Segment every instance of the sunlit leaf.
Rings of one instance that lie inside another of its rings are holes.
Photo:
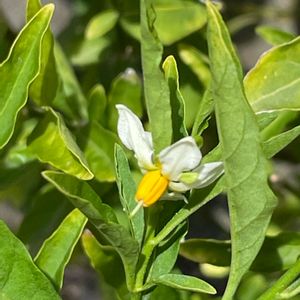
[[[57,229],[43,244],[40,250],[34,260],[36,265],[49,277],[58,289],[62,287],[64,271],[65,268],[81,235],[85,225],[88,219],[78,210],[74,209],[63,221]]]
[[[30,97],[39,105],[49,105],[55,97],[57,91],[58,85],[58,78],[56,70],[56,64],[54,56],[54,42],[52,34],[49,26],[42,40],[41,46],[40,65],[39,75],[30,86],[29,93]],[[39,0],[29,0],[27,3],[27,22],[29,22],[34,16],[42,7]]]
[[[170,95],[170,101],[172,113],[171,112],[172,120],[173,138],[173,142],[177,141],[183,137],[188,135],[185,125],[185,119],[184,121],[185,113],[185,105],[183,97],[179,89],[179,76],[177,68],[176,59],[172,56],[168,56],[165,60],[162,67],[165,73],[165,77],[169,87]]]
[[[132,234],[137,241],[141,244],[143,238],[144,230],[144,212],[142,208],[132,217],[130,215],[132,211],[133,211],[137,204],[136,199],[135,201],[136,186],[135,182],[132,177],[127,158],[124,152],[120,146],[116,145],[115,150],[115,161],[117,178],[117,182],[121,201],[123,208],[126,213],[130,223]]]
[[[93,178],[93,175],[89,169],[80,149],[77,145],[65,124],[60,114],[50,108],[46,108],[46,114],[44,118],[36,127],[29,139],[29,150],[36,155],[41,162],[46,162],[67,173],[82,179],[87,180]]]
[[[247,98],[255,112],[279,110],[300,110],[300,78],[299,56],[300,50],[300,38],[297,38],[287,43],[273,48],[264,54],[259,60],[254,68],[246,75],[244,82]]]
[[[165,274],[155,279],[154,281],[156,284],[160,284],[172,287],[172,288],[186,290],[201,293],[214,294],[217,292],[216,291],[213,286],[212,286],[206,282],[198,278],[186,275],[176,274]]]
[[[242,70],[234,49],[231,43],[229,34],[218,11],[211,3],[207,1],[208,19],[208,38],[209,54],[211,62],[213,96],[215,103],[216,116],[225,170],[225,181],[227,188],[231,227],[232,257],[229,281],[223,298],[231,300],[242,277],[246,273],[261,247],[276,201],[274,196],[268,185],[267,161],[264,155],[260,141],[259,129],[253,112],[250,108],[244,94],[242,80]]]
[[[38,74],[40,67],[40,61],[41,41],[47,29],[54,10],[54,5],[50,4],[41,9],[29,23],[28,22],[16,39],[7,58],[0,66],[0,78],[5,78],[5,80],[1,80],[0,85],[1,94],[0,95],[0,104],[1,108],[0,115],[0,124],[1,128],[0,135],[0,148],[2,148],[9,140],[12,135],[18,113],[25,104],[28,96],[28,90],[29,86]]]
[[[172,124],[170,98],[168,86],[160,67],[162,56],[163,48],[157,36],[153,23],[156,17],[150,0],[140,0],[141,18],[141,32],[142,40],[141,45],[142,63],[145,99],[153,138],[154,148],[157,153],[167,146],[171,145],[172,137]]]
[[[51,171],[43,171],[43,176],[70,199],[74,206],[78,208],[87,216],[89,220],[97,229],[109,244],[117,251],[121,258],[124,266],[128,289],[133,289],[135,274],[135,270],[138,258],[139,250],[139,246],[137,241],[133,239],[126,229],[121,225],[116,223],[116,218],[113,209],[108,205],[101,203],[101,199],[97,195],[87,183],[79,180],[72,176],[57,172]]]

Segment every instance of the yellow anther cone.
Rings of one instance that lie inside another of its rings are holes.
[[[138,189],[136,193],[136,200],[138,201],[142,201],[144,207],[145,206],[146,207],[151,205],[157,201],[163,194],[166,190],[168,186],[169,182],[168,178],[162,175],[160,170],[153,170],[155,171],[150,171],[145,174],[140,183]]]

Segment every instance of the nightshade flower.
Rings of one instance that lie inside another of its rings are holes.
[[[178,193],[182,193],[194,188],[198,189],[206,186],[213,182],[222,174],[224,169],[222,162],[213,162],[200,165],[202,155],[193,137],[189,136],[181,139],[170,146],[164,149],[154,158],[154,153],[151,133],[144,130],[142,123],[134,113],[124,105],[118,104],[116,107],[119,113],[118,126],[118,134],[122,142],[128,149],[133,150],[139,165],[144,175],[138,187],[136,194],[136,199],[139,203],[138,207],[142,206],[147,207],[155,203],[168,190]]]

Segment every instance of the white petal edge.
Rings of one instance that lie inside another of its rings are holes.
[[[208,186],[224,173],[224,167],[223,162],[211,162],[213,163],[208,163],[201,165],[193,171],[199,173],[197,180],[190,186],[193,188],[202,188]]]
[[[152,161],[153,152],[152,139],[151,133],[145,131],[141,122],[137,116],[129,109],[125,106],[121,104],[117,104],[116,107],[118,111],[119,115],[118,124],[117,126],[118,134],[122,142],[128,149],[133,150],[138,161],[140,167],[147,170],[155,168],[155,167]]]
[[[192,187],[189,185],[182,182],[172,182],[172,180],[169,184],[169,189],[175,192],[182,193],[183,193],[191,189]]]
[[[171,181],[177,181],[181,173],[185,171],[189,171],[193,169],[198,166],[202,157],[201,153],[193,137],[185,137],[168,147],[162,150],[159,155],[159,159],[162,166],[162,174],[167,176]]]

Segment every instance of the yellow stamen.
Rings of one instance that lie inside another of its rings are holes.
[[[155,171],[150,171],[144,175],[138,187],[138,189],[135,196],[137,201],[142,201],[144,207],[145,206],[146,207],[151,205],[157,201],[162,195],[166,190],[169,182],[168,178],[162,175],[160,170],[153,170]]]

